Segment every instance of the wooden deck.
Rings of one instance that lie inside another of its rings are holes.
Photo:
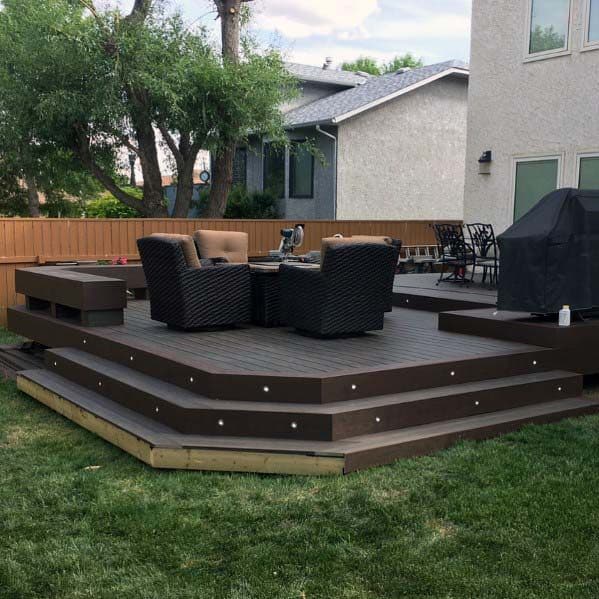
[[[473,283],[465,284],[458,284],[450,282],[443,282],[437,285],[439,274],[407,274],[396,276],[394,288],[394,305],[413,309],[440,312],[452,310],[461,310],[494,307],[497,301],[497,290],[481,282],[481,275],[476,275]]]
[[[587,349],[599,345],[599,326],[586,322],[565,331],[555,325],[517,315],[496,316],[494,291],[477,284],[467,288],[446,284],[436,287],[434,275],[398,276],[395,302],[401,305],[386,316],[384,331],[340,339],[316,339],[287,328],[265,328],[249,325],[227,330],[179,332],[151,320],[148,300],[130,301],[124,311],[124,324],[91,326],[69,310],[47,310],[42,301],[9,309],[9,329],[46,347],[43,366],[36,360],[7,356],[6,362],[24,365],[16,380],[21,389],[41,402],[154,467],[298,474],[338,474],[439,450],[462,438],[481,439],[511,431],[525,424],[550,422],[599,410],[599,402],[582,397],[582,373],[599,372],[599,351]],[[443,307],[454,312],[434,313]]]

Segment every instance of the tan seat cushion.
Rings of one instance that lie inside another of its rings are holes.
[[[366,243],[379,243],[389,245],[393,245],[393,238],[386,236],[376,236],[358,235],[350,238],[354,240]]]
[[[198,230],[193,235],[199,254],[202,259],[224,257],[231,263],[244,264],[248,262],[248,256],[249,236],[245,232]]]
[[[154,233],[150,236],[157,237],[161,237],[179,242],[186,260],[188,267],[198,268],[202,266],[201,265],[193,238],[189,235],[166,233]]]

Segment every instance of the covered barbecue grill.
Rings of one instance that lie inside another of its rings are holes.
[[[560,189],[546,196],[527,213],[498,238],[501,260],[501,271],[499,280],[498,309],[503,310],[547,314],[559,312],[563,305],[569,305],[572,310],[587,310],[599,306],[599,192],[573,189]]]

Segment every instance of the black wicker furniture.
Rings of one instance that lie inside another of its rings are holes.
[[[184,241],[166,236],[150,236],[138,240],[138,246],[149,290],[151,307],[151,318],[175,328],[187,330],[227,326],[249,322],[251,318],[251,298],[249,265],[218,264],[214,266],[198,267],[189,265],[183,250]]]
[[[472,247],[466,243],[462,225],[450,224],[435,224],[434,229],[439,248],[440,257],[438,262],[441,266],[440,276],[437,285],[443,281],[464,284],[472,281],[474,272],[474,268],[472,268],[472,276],[468,280],[468,267],[474,267],[475,261],[475,256]],[[449,268],[450,272],[446,277],[447,268]]]
[[[498,246],[495,236],[493,226],[490,224],[475,223],[466,225],[468,230],[472,248],[474,252],[475,263],[473,267],[473,271],[478,267],[483,268],[483,275],[482,282],[485,283],[489,275],[491,285],[497,285],[500,263]]]
[[[341,336],[383,329],[385,313],[389,297],[389,273],[394,271],[397,261],[397,251],[392,245],[361,243],[348,245],[346,244],[328,247],[324,255],[321,270],[307,270],[284,264],[280,267],[281,307],[285,324],[304,332],[323,337]]]

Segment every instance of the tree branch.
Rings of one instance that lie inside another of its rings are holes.
[[[184,161],[184,157],[179,148],[175,140],[168,130],[163,124],[157,123],[157,126],[162,136],[173,155],[175,160],[177,164],[177,168],[180,169]]]
[[[141,212],[145,210],[142,202],[134,196],[122,190],[116,182],[95,160],[92,154],[88,137],[84,127],[80,126],[75,128],[76,138],[73,149],[83,164],[87,167],[90,172],[101,184],[121,202],[126,205]]]
[[[129,15],[124,19],[128,22],[142,20],[140,21],[144,21],[149,15],[151,11],[152,7],[152,0],[135,0],[134,5]]]
[[[140,154],[140,152],[139,148],[132,143],[126,136],[119,136],[119,139],[123,145],[129,149],[132,152],[138,155]]]

